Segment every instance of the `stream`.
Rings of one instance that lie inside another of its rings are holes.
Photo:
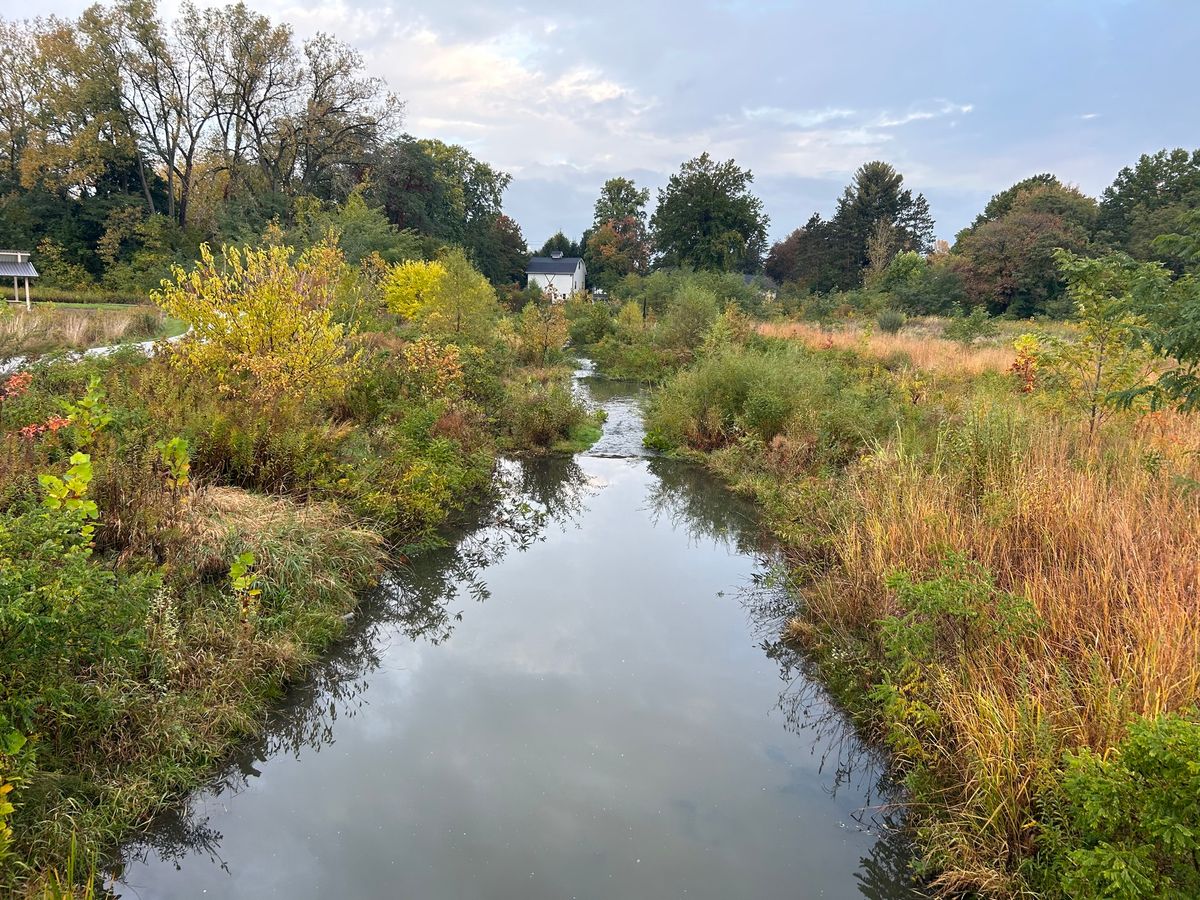
[[[643,448],[639,389],[593,378],[584,370],[576,388],[609,414],[603,438],[586,455],[502,462],[503,498],[446,547],[392,572],[364,603],[344,641],[282,702],[259,741],[243,749],[222,774],[127,847],[113,893],[125,898],[418,898],[422,900],[539,900],[543,898],[906,898],[919,896],[905,875],[910,852],[890,810],[881,761],[861,743],[795,654],[776,640],[790,602],[774,584],[775,555],[753,509],[693,465],[649,455]]]

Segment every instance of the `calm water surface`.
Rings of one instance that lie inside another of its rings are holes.
[[[579,387],[610,412],[605,437],[586,457],[505,464],[508,498],[451,547],[394,573],[365,606],[340,650],[293,692],[258,745],[247,748],[220,778],[127,849],[117,894],[145,898],[397,898],[529,900],[544,898],[907,898],[904,841],[888,826],[877,761],[862,750],[794,656],[773,642],[787,605],[771,585],[772,558],[751,509],[692,466],[643,455],[636,390],[587,378]]]

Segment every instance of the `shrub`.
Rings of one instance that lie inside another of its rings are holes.
[[[409,319],[416,319],[426,305],[432,301],[446,275],[446,267],[439,262],[409,260],[394,266],[390,269],[383,283],[384,298],[392,311]]]
[[[880,629],[884,648],[891,662],[903,674],[935,663],[950,664],[995,642],[1013,640],[1034,632],[1039,625],[1036,611],[1026,598],[998,589],[993,576],[987,569],[957,553],[952,553],[943,560],[937,575],[916,581],[904,571],[894,572],[887,580],[887,586],[895,592],[902,612],[880,621]]]
[[[393,308],[417,322],[431,335],[460,344],[486,345],[492,340],[501,309],[495,290],[483,275],[474,267],[461,250],[454,248],[444,252],[436,263],[402,263],[398,271],[413,271],[407,287],[408,295],[397,294],[391,276],[385,287],[385,294]]]
[[[1128,735],[1112,753],[1104,757],[1086,748],[1067,754],[1065,775],[1046,808],[1050,823],[1043,836],[1041,860],[1047,879],[1067,896],[1114,898],[1192,898],[1200,895],[1200,719],[1195,711],[1189,716],[1171,714],[1132,722]]]
[[[828,357],[819,357],[792,344],[765,350],[734,346],[703,359],[668,382],[654,399],[647,415],[647,444],[662,449],[712,450],[748,437],[766,443],[785,431],[795,440],[811,440],[818,449],[814,458],[820,462],[838,464],[861,449],[873,437],[886,433],[900,415],[885,381],[853,383],[849,370]]]
[[[192,324],[193,336],[178,345],[178,359],[192,371],[214,374],[226,390],[245,390],[270,400],[282,396],[324,398],[342,392],[358,357],[349,350],[343,326],[334,322],[332,310],[337,282],[344,267],[340,252],[332,245],[319,245],[297,256],[289,247],[244,248],[222,247],[219,261],[206,246],[201,248],[201,259],[190,272],[173,266],[173,279],[152,296],[167,313]]]
[[[965,346],[969,346],[979,339],[990,337],[998,333],[998,328],[993,320],[982,306],[977,306],[972,309],[969,314],[955,316],[945,326],[943,335],[946,339],[955,341]]]
[[[698,349],[720,311],[716,295],[704,288],[688,285],[671,299],[656,332],[655,340],[658,345],[665,348],[690,351]]]
[[[535,380],[528,380],[510,386],[504,421],[510,439],[516,447],[542,450],[550,448],[558,441],[567,437],[572,429],[584,423],[587,418],[586,412],[566,387],[558,383],[542,383]]]
[[[569,321],[569,335],[571,343],[577,347],[595,344],[616,331],[612,307],[606,302],[593,302],[571,301],[566,304],[566,314]]]
[[[568,336],[567,321],[561,304],[529,302],[521,313],[519,328],[519,354],[522,362],[543,366],[560,357]]]
[[[894,309],[885,309],[878,316],[876,320],[877,324],[881,331],[887,334],[896,334],[903,328],[906,322],[906,317],[904,313]]]

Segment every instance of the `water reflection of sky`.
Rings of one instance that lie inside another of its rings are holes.
[[[890,847],[877,842],[868,805],[877,769],[870,765],[834,793],[847,758],[836,718],[802,673],[768,641],[771,590],[761,578],[767,563],[751,511],[694,469],[661,459],[582,458],[539,462],[508,471],[517,503],[489,512],[492,524],[466,536],[461,550],[436,553],[401,572],[370,602],[345,647],[297,691],[260,746],[132,852],[122,893],[144,897],[417,897],[422,898],[899,896]],[[797,696],[817,715],[805,717],[787,706]]]

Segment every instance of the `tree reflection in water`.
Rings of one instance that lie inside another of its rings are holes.
[[[185,805],[158,818],[136,845],[125,848],[125,861],[143,861],[155,856],[179,866],[187,856],[202,856],[228,870],[221,858],[222,836],[202,813],[205,803],[241,791],[259,774],[257,766],[276,755],[319,751],[336,741],[335,727],[340,719],[356,717],[365,706],[371,675],[380,668],[390,639],[446,642],[464,613],[463,597],[480,603],[489,597],[485,571],[514,549],[523,550],[544,539],[549,527],[575,528],[594,486],[573,458],[501,463],[502,489],[494,503],[484,510],[445,547],[390,571],[377,590],[367,596],[338,647],[289,690],[285,705],[274,713],[262,735],[239,752],[194,808]],[[830,768],[829,792],[850,785],[868,799],[855,818],[858,827],[876,837],[855,876],[859,893],[874,900],[919,896],[907,871],[911,853],[898,813],[888,805],[897,793],[886,780],[882,759],[861,740],[843,714],[815,681],[803,656],[777,639],[792,608],[779,569],[779,557],[752,506],[726,490],[699,467],[652,457],[643,463],[654,477],[647,493],[646,510],[654,522],[664,519],[695,543],[712,540],[758,559],[759,573],[738,594],[764,653],[778,665],[783,686],[778,703],[786,729],[804,737]]]
[[[648,492],[647,505],[652,521],[668,520],[675,528],[684,530],[692,544],[711,540],[744,554],[757,556],[769,548],[769,535],[763,527],[754,506],[722,486],[707,472],[698,466],[662,457],[654,457],[647,460],[648,469],[657,479]]]
[[[549,524],[566,529],[576,521],[593,486],[577,463],[569,457],[528,461],[503,460],[499,465],[499,488],[492,504],[481,511],[444,546],[387,573],[377,588],[365,596],[337,647],[309,670],[306,678],[290,687],[284,704],[273,712],[261,734],[241,746],[224,771],[205,786],[206,800],[239,793],[259,774],[258,763],[285,754],[298,758],[302,751],[317,752],[336,742],[335,725],[342,718],[354,718],[365,706],[371,673],[379,668],[390,639],[399,632],[407,639],[437,644],[448,639],[463,610],[452,611],[454,602],[464,595],[482,603],[490,595],[483,573],[512,550],[523,551],[542,539]],[[114,879],[127,863],[158,857],[179,867],[182,860],[191,855],[203,856],[227,870],[219,852],[223,835],[186,802],[159,815],[109,868]]]
[[[864,805],[853,815],[858,829],[876,838],[855,876],[860,894],[873,900],[925,897],[911,870],[912,846],[899,806],[901,790],[888,776],[885,753],[865,742],[849,718],[822,687],[805,655],[779,638],[789,617],[795,614],[795,601],[789,592],[782,558],[752,505],[731,493],[700,467],[664,458],[653,458],[647,464],[658,481],[648,493],[648,509],[655,521],[662,517],[688,534],[690,542],[714,541],[759,559],[759,571],[737,594],[765,655],[779,665],[779,677],[784,685],[777,704],[787,730],[810,740],[812,752],[821,754],[820,771],[829,771],[831,779],[826,788],[832,795],[845,786],[865,798]]]
[[[365,617],[381,622],[393,631],[396,625],[408,639],[423,639],[436,645],[448,639],[464,610],[452,610],[453,603],[463,595],[481,603],[491,595],[483,574],[513,549],[523,551],[544,538],[548,523],[564,528],[576,523],[592,486],[574,458],[551,458],[542,460],[501,461],[499,498],[484,520],[464,531],[451,543],[420,558],[416,564],[397,567],[389,572],[374,595],[379,608],[364,608]]]

